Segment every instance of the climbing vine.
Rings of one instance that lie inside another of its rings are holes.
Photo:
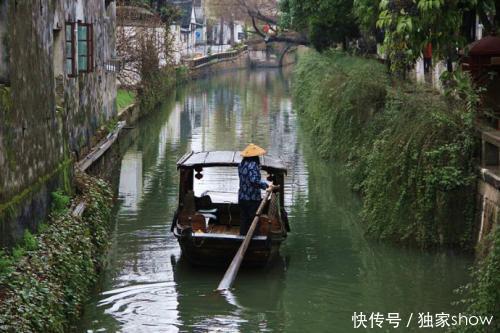
[[[3,253],[0,257],[0,331],[15,332],[63,332],[68,326],[69,321],[77,318],[90,287],[95,280],[97,271],[102,263],[102,256],[105,251],[110,224],[111,193],[107,184],[100,180],[82,174],[78,181],[83,192],[79,198],[87,203],[87,208],[82,217],[74,217],[66,207],[57,207],[52,213],[49,223],[43,226],[35,236],[26,233],[22,244],[10,254]],[[68,203],[60,192],[55,205],[63,205]]]

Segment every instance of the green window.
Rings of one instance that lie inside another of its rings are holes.
[[[93,50],[92,25],[85,23],[79,23],[78,26],[78,71],[87,73],[93,71]]]

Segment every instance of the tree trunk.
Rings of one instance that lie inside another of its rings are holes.
[[[230,44],[233,45],[235,44],[235,32],[234,19],[231,19],[230,24]]]
[[[348,41],[347,37],[344,37],[342,43],[343,50],[346,51],[348,50]]]
[[[283,63],[285,56],[288,52],[291,49],[292,45],[287,45],[283,51],[282,52],[280,56],[279,63],[279,67],[283,67]]]
[[[446,62],[447,71],[450,73],[453,72],[453,62],[451,57],[447,57]]]
[[[222,15],[220,18],[220,23],[219,40],[219,45],[223,45],[224,43],[224,18]]]
[[[478,10],[478,15],[484,27],[486,34],[488,34],[492,32],[493,31],[493,27],[492,24],[489,19],[488,16],[483,7],[479,7]]]

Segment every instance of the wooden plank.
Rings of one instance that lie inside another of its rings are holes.
[[[83,216],[82,215],[83,213],[86,207],[86,206],[85,202],[80,202],[74,209],[72,212],[72,216],[77,217]]]
[[[198,153],[193,153],[182,165],[189,166],[200,164],[203,164],[208,153],[209,152],[196,152]]]
[[[233,159],[234,153],[233,151],[213,151],[208,154],[206,158],[204,163],[206,164],[215,163],[233,163]]]
[[[179,166],[183,164],[192,156],[194,152],[192,151],[189,152],[185,154],[178,160],[177,165],[178,166]]]
[[[492,144],[496,146],[496,147],[500,147],[500,131],[496,130],[488,130],[480,132],[482,133],[482,138],[483,140]]]
[[[120,132],[123,128],[127,122],[119,121],[117,125],[116,129],[112,132],[103,140],[97,145],[91,151],[88,155],[76,163],[76,167],[83,172],[85,171],[106,152],[112,145],[118,137]]]

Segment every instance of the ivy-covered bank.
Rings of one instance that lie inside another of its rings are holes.
[[[425,87],[407,83],[391,81],[387,75],[385,66],[374,60],[354,57],[333,51],[319,53],[311,51],[302,56],[295,71],[293,88],[294,102],[306,127],[318,140],[318,151],[326,159],[336,159],[344,161],[354,189],[359,190],[363,197],[363,209],[362,216],[368,234],[374,238],[426,247],[446,245],[451,246],[471,247],[475,199],[473,154],[475,146],[472,110],[466,107],[466,103],[457,98],[457,94],[467,94],[463,78],[455,82],[455,89],[446,96]]]
[[[112,199],[112,194],[106,182],[86,175],[79,175],[76,180],[77,186],[80,193],[72,202],[86,202],[86,209],[81,217],[75,217],[69,208],[70,198],[59,192],[52,193],[54,203],[49,221],[41,226],[35,236],[25,231],[24,241],[8,254],[0,252],[0,331],[13,332],[63,332],[72,320],[77,318],[89,290],[96,278],[103,261],[110,227]]]
[[[445,95],[409,83],[391,82],[385,73],[385,67],[376,61],[353,57],[329,51],[322,54],[310,52],[301,58],[295,72],[293,89],[294,101],[306,127],[318,140],[318,152],[326,159],[338,159],[344,161],[352,186],[362,194],[363,200],[362,216],[368,235],[374,238],[428,247],[440,245],[459,245],[466,249],[473,247],[473,228],[475,195],[473,110],[467,107],[477,98],[467,79],[458,72],[446,82],[450,88]],[[500,322],[497,317],[500,312],[500,229],[496,228],[481,244],[480,259],[473,269],[472,282],[463,288],[461,295],[468,315],[495,316],[493,324],[487,327],[465,326],[455,328],[453,332],[500,332]]]

